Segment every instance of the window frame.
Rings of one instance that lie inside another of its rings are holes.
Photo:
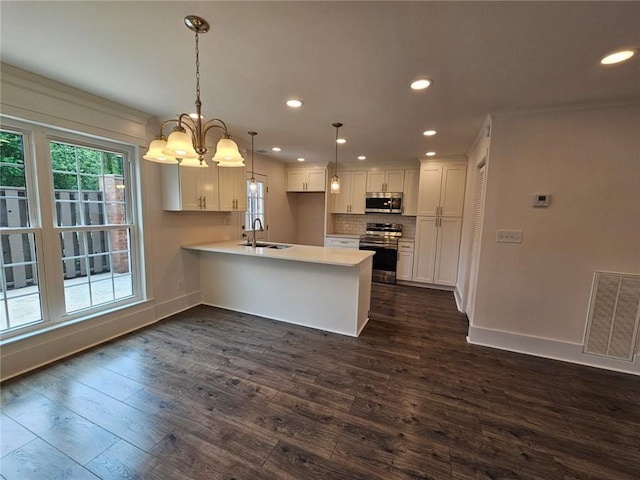
[[[70,132],[54,126],[36,124],[2,116],[0,120],[0,127],[4,130],[23,134],[27,194],[31,229],[36,230],[35,241],[37,255],[42,321],[26,327],[0,332],[0,344],[15,337],[35,335],[66,324],[87,320],[143,302],[147,299],[146,284],[144,277],[144,257],[140,195],[136,164],[139,160],[139,153],[136,145],[83,133]],[[124,198],[126,223],[118,224],[58,226],[56,220],[56,203],[50,147],[51,141],[113,153],[123,157]],[[60,245],[60,236],[62,231],[75,232],[122,230],[129,230],[129,251],[132,295],[120,300],[116,300],[67,313],[64,294],[63,254]],[[3,235],[9,229],[1,228]]]

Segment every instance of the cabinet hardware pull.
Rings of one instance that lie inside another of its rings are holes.
[[[207,209],[206,201],[206,197],[207,196],[203,197],[203,208],[206,209]]]

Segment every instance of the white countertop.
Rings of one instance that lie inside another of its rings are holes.
[[[287,244],[290,248],[280,249],[264,248],[258,247],[254,249],[238,241],[227,241],[223,242],[218,242],[183,246],[182,248],[191,250],[269,258],[344,266],[357,266],[368,258],[374,255],[374,251],[363,250],[328,248],[316,246],[297,245]]]

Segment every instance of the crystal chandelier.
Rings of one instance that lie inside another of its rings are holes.
[[[195,15],[190,15],[184,18],[185,26],[195,33],[196,87],[195,114],[182,113],[176,118],[164,121],[161,126],[159,135],[151,142],[149,149],[143,157],[144,159],[165,164],[179,164],[186,167],[208,167],[204,157],[208,150],[206,143],[206,134],[213,129],[221,130],[222,137],[217,144],[213,161],[218,162],[218,167],[244,167],[244,160],[239,151],[236,143],[232,140],[225,123],[221,119],[215,118],[203,123],[203,116],[201,112],[202,103],[200,97],[199,35],[208,32],[210,27],[207,21]],[[164,126],[175,123],[175,127],[167,139],[163,134]]]

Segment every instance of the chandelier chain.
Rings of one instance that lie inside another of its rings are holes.
[[[195,37],[195,42],[196,64],[196,94],[197,100],[200,100],[200,73],[199,50],[199,36],[197,31],[196,30]]]

